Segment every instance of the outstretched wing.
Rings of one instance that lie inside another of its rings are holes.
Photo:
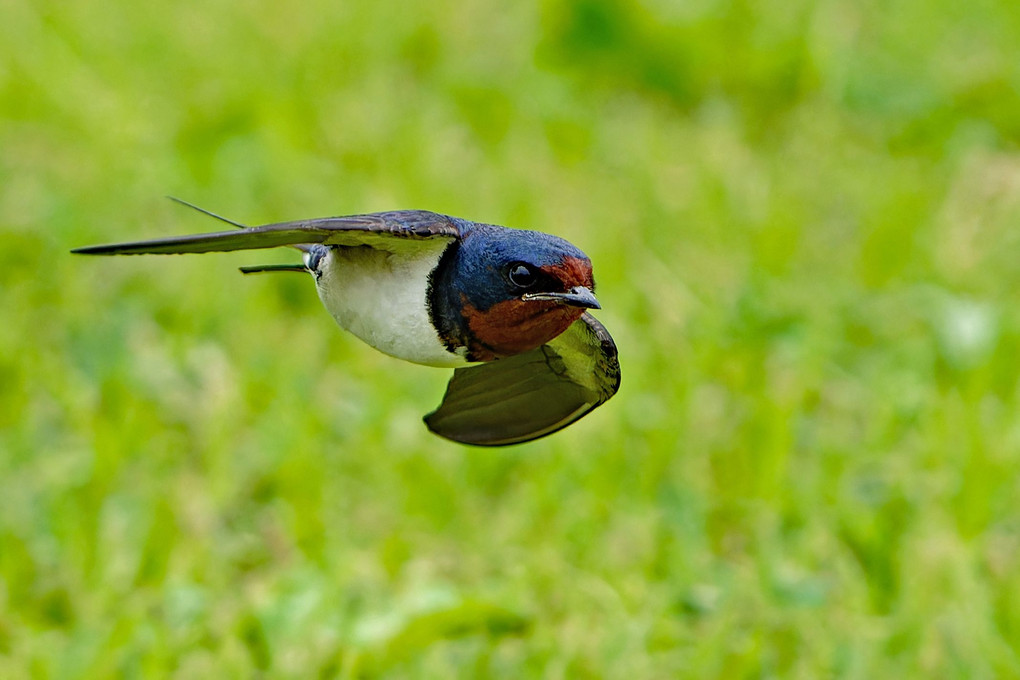
[[[427,211],[408,210],[277,223],[235,230],[164,238],[133,242],[75,248],[72,253],[96,255],[197,253],[266,248],[318,243],[329,245],[354,246],[364,245],[386,249],[399,248],[401,243],[439,237],[453,239],[461,237],[457,223],[450,217]]]
[[[426,424],[435,434],[463,443],[484,446],[495,446],[521,443],[550,434],[574,422],[612,397],[620,385],[620,371],[616,346],[605,327],[589,314],[585,314],[561,335],[539,348],[505,359],[457,369],[451,379],[440,407],[425,417]]]

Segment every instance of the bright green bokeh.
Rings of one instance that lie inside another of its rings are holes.
[[[1020,668],[1020,5],[1009,0],[856,2],[850,0],[446,2],[158,3],[6,0],[0,7],[0,513],[0,678],[261,677],[734,678],[1018,677]],[[289,261],[289,252],[100,259],[69,256],[71,246],[214,229],[217,225],[162,198],[168,192],[248,223],[417,207],[558,234],[581,246],[594,260],[604,321],[619,342],[624,376],[620,394],[594,414],[552,438],[502,451],[464,448],[430,436],[419,420],[440,399],[448,373],[389,360],[336,329],[306,279],[295,275],[240,277],[237,265]]]

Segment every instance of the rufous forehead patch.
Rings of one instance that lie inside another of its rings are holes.
[[[592,267],[589,260],[573,256],[564,256],[558,263],[541,267],[542,271],[563,282],[566,290],[576,286],[582,286],[592,289],[594,285]]]

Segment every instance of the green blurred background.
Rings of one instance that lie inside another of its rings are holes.
[[[0,7],[0,588],[0,677],[179,677],[815,678],[1020,677],[1020,8],[1013,0],[766,0],[469,2],[201,2],[162,3],[6,0]],[[218,224],[163,199],[173,194],[247,223],[413,207],[554,233],[579,244],[594,260],[604,321],[619,343],[624,377],[619,396],[573,427],[536,443],[497,451],[460,447],[429,435],[419,419],[441,398],[448,372],[393,361],[336,329],[304,276],[240,277],[236,266],[293,260],[288,252],[97,260],[68,255],[71,246],[217,229]]]

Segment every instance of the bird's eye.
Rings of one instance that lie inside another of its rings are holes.
[[[527,265],[523,263],[515,263],[510,266],[507,274],[508,278],[512,284],[520,288],[529,288],[536,283],[537,277],[534,271]]]

